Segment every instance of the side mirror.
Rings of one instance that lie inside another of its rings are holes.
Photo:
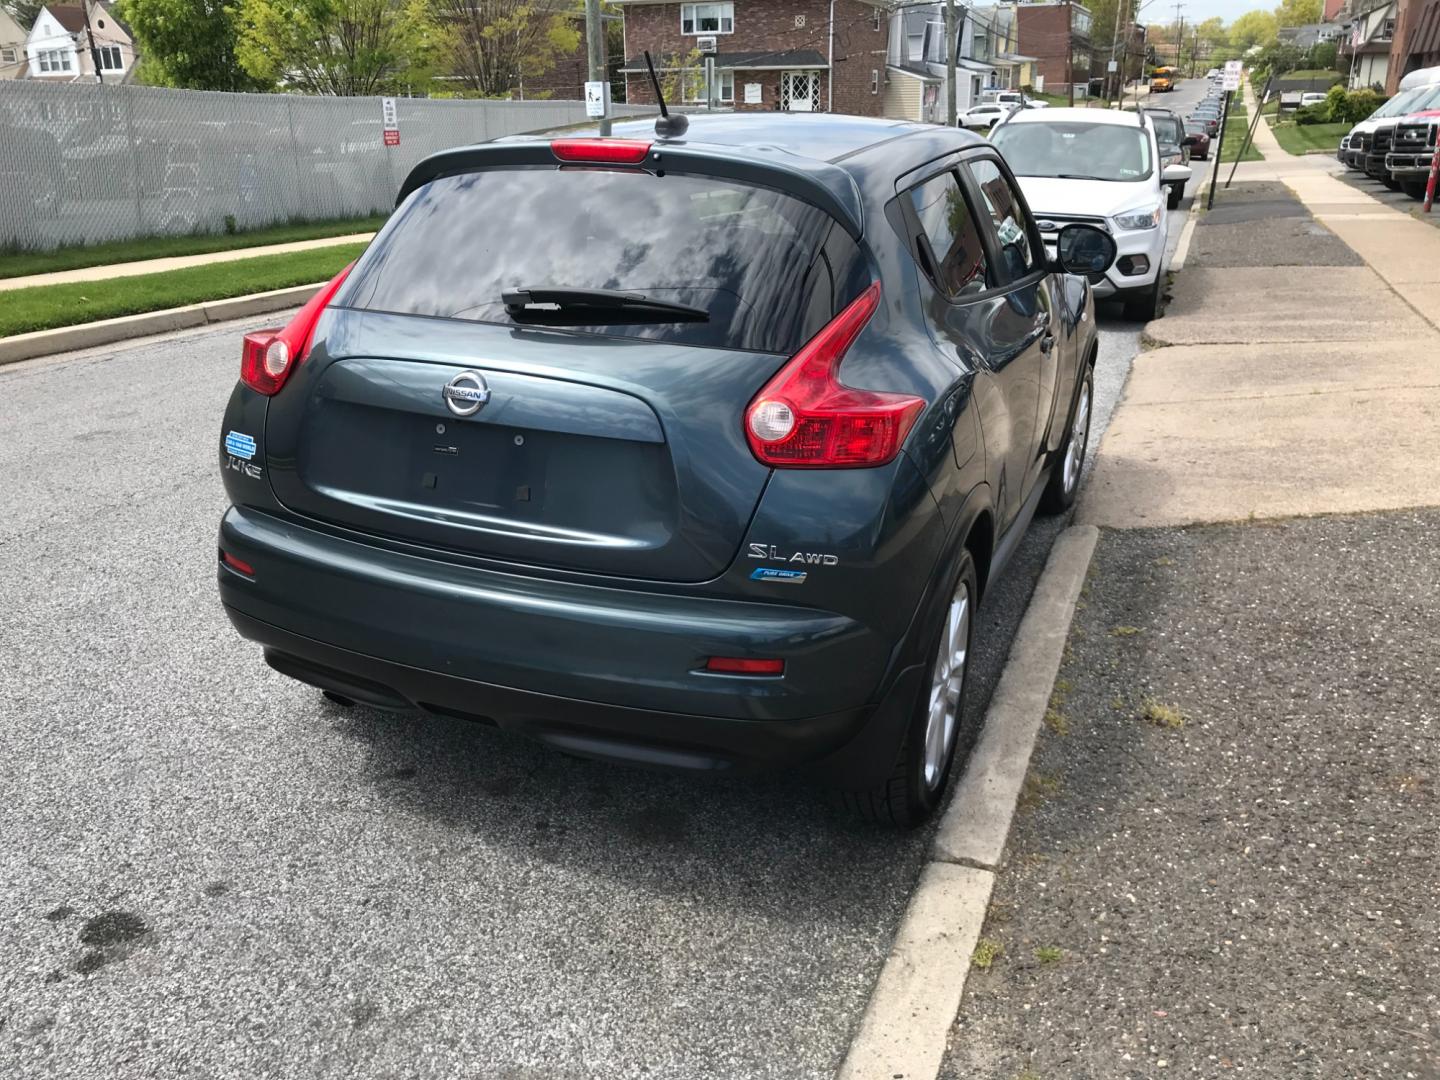
[[[1061,228],[1056,241],[1056,256],[1051,269],[1093,278],[1103,274],[1115,260],[1118,249],[1115,241],[1108,233],[1092,225],[1076,223]]]
[[[1192,175],[1191,169],[1184,165],[1169,165],[1164,168],[1162,174],[1162,182],[1167,183],[1188,181]]]

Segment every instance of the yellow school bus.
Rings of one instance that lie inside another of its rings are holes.
[[[1173,90],[1177,74],[1176,69],[1168,66],[1158,67],[1152,72],[1149,83],[1151,92],[1167,92]]]

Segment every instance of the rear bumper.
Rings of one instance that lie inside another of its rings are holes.
[[[826,757],[857,739],[904,679],[889,670],[898,645],[842,615],[792,606],[593,586],[505,573],[379,547],[249,509],[231,507],[220,525],[220,547],[255,569],[251,578],[221,565],[218,584],[227,613],[241,634],[262,644],[269,664],[290,676],[379,707],[410,708],[487,720],[577,752],[677,767],[718,768],[800,764]],[[782,677],[737,677],[703,672],[706,656],[781,657],[787,664]]]

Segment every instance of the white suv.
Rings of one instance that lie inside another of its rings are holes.
[[[1055,107],[1042,112],[1016,112],[996,126],[989,137],[1001,150],[1016,177],[1052,256],[1055,237],[1066,224],[1081,222],[1107,230],[1117,242],[1117,256],[1094,286],[1096,297],[1122,300],[1127,318],[1146,321],[1159,315],[1164,279],[1164,261],[1168,228],[1167,185],[1188,181],[1192,171],[1185,165],[1163,165],[1153,127],[1145,114]]]

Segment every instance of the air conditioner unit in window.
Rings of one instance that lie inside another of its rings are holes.
[[[696,47],[699,52],[703,54],[713,54],[717,52],[716,39],[714,36],[701,36],[696,38]]]

